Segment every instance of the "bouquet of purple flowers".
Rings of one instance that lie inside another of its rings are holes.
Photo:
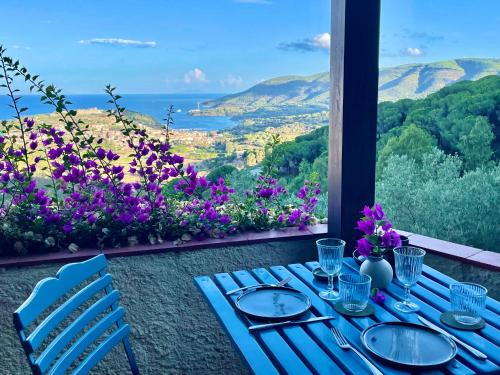
[[[376,203],[372,208],[365,206],[362,211],[363,217],[357,223],[357,229],[364,233],[362,238],[357,241],[357,249],[360,255],[367,256],[373,255],[378,256],[382,255],[386,248],[396,247],[401,245],[401,240],[399,235],[396,231],[392,229],[392,223],[387,219],[383,210],[380,204]]]

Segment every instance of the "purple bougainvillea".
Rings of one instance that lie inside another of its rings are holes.
[[[107,112],[119,126],[127,147],[128,162],[123,162],[119,155],[105,146],[103,140],[96,138],[78,116],[76,111],[69,108],[71,104],[59,89],[28,73],[27,69],[3,54],[5,50],[0,46],[0,72],[16,115],[13,121],[2,121],[0,129],[0,217],[4,224],[0,231],[0,242],[17,243],[18,252],[28,251],[29,243],[36,249],[67,247],[71,242],[88,246],[117,246],[136,240],[153,243],[169,238],[193,238],[222,237],[241,229],[257,229],[293,225],[303,229],[310,224],[320,191],[319,184],[306,181],[296,195],[297,205],[286,204],[287,192],[274,176],[273,166],[267,168],[257,180],[255,188],[246,194],[243,202],[234,198],[234,190],[222,177],[211,183],[181,156],[172,151],[169,129],[172,109],[168,113],[167,125],[160,138],[154,138],[143,128],[124,116],[125,110],[119,103],[120,97],[111,86],[106,87],[112,109]],[[21,100],[13,86],[15,77],[19,77],[40,95],[43,103],[53,106],[62,125],[56,127],[39,122],[23,114],[29,109],[21,107]],[[395,239],[384,237],[383,241],[389,242]],[[380,212],[373,211],[373,216],[380,216]]]
[[[392,223],[387,219],[383,210],[380,204],[376,203],[373,207],[365,206],[361,212],[363,216],[357,223],[357,229],[363,233],[362,238],[357,241],[357,249],[360,254],[364,256],[377,255],[381,255],[385,249],[395,247],[401,245],[401,240],[399,235],[396,231],[392,229]]]

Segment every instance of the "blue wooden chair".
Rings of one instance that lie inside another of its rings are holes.
[[[67,264],[60,269],[55,278],[45,278],[38,283],[29,297],[13,314],[14,324],[31,367],[34,374],[48,374],[52,375],[63,374],[73,365],[73,374],[87,374],[109,351],[122,341],[133,375],[139,373],[131,347],[128,340],[129,325],[123,322],[124,309],[118,305],[119,291],[112,289],[112,276],[106,272],[107,260],[102,254],[84,262]],[[80,287],[74,294],[61,302],[60,298],[76,287]],[[88,354],[89,346],[99,340],[102,335],[105,339],[95,344],[95,348]],[[65,326],[60,325],[64,319],[78,315]],[[49,309],[55,302],[59,302],[54,309]],[[32,330],[28,331],[31,325],[36,325]],[[87,283],[82,288],[80,283]],[[82,354],[86,355],[81,359]]]

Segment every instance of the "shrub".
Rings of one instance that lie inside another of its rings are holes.
[[[386,166],[383,171],[383,178],[377,181],[376,188],[377,200],[384,204],[387,214],[391,217],[396,228],[416,233],[493,251],[499,251],[498,242],[500,235],[500,227],[497,220],[500,215],[500,165],[485,166],[461,174],[462,162],[458,156],[445,155],[443,151],[435,149],[430,153],[424,154],[421,164],[406,156],[394,155],[388,158]]]
[[[2,121],[0,131],[0,217],[0,245],[3,252],[19,254],[36,251],[48,251],[69,247],[74,250],[81,246],[118,246],[143,242],[156,243],[168,238],[192,238],[222,237],[241,229],[263,229],[288,225],[297,225],[303,228],[313,220],[313,213],[319,188],[306,183],[298,193],[299,207],[285,206],[280,201],[286,192],[273,177],[276,169],[273,162],[267,165],[255,188],[247,194],[243,203],[233,198],[234,189],[221,177],[212,182],[199,175],[193,165],[185,165],[183,157],[171,151],[169,128],[172,124],[172,107],[169,111],[163,133],[160,138],[151,137],[145,128],[137,125],[120,104],[120,97],[110,85],[105,88],[113,108],[107,112],[115,121],[127,143],[129,162],[124,165],[117,153],[104,147],[103,139],[97,139],[92,133],[89,126],[77,117],[77,111],[70,108],[71,103],[61,91],[52,85],[47,85],[35,75],[31,75],[25,67],[5,55],[5,50],[0,46],[0,75],[15,112],[15,121]],[[28,109],[21,106],[22,100],[13,84],[16,78],[27,82],[31,90],[41,95],[41,101],[52,106],[60,118],[61,128],[37,122],[23,115]],[[279,143],[277,138],[270,145],[273,149]]]

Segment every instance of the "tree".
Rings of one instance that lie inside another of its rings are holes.
[[[213,169],[213,170],[208,173],[206,177],[209,182],[212,182],[217,183],[218,179],[221,178],[227,179],[228,176],[237,170],[238,169],[231,165],[223,165]]]
[[[463,166],[459,156],[446,155],[443,151],[436,149],[422,156],[422,162],[418,163],[406,155],[392,155],[387,160],[382,179],[376,182],[376,198],[383,206],[389,218],[393,221],[395,228],[449,241],[493,251],[500,251],[498,240],[500,233],[498,222],[500,215],[500,164],[485,166],[462,173]]]
[[[494,138],[492,127],[487,118],[483,117],[477,117],[475,120],[475,124],[470,130],[469,134],[460,138],[459,147],[464,159],[464,168],[467,170],[473,170],[485,164],[489,161],[493,153],[491,145]]]
[[[436,145],[436,140],[425,130],[420,128],[415,125],[410,125],[403,130],[400,136],[397,136],[389,139],[381,151],[380,151],[377,163],[377,176],[382,178],[382,172],[386,164],[388,158],[392,155],[405,155],[419,163],[421,163],[423,155],[432,151]]]

